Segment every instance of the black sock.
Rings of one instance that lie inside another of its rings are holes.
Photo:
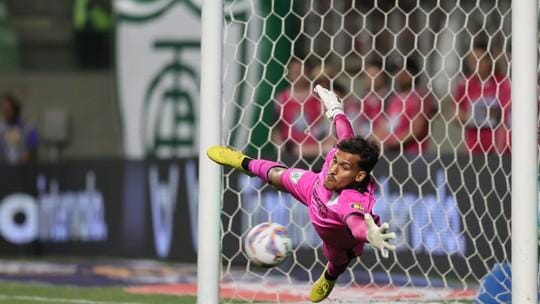
[[[333,281],[337,280],[338,277],[337,276],[335,277],[330,275],[327,270],[325,270],[324,275],[325,278],[330,281]]]
[[[249,170],[249,163],[252,159],[248,157],[245,157],[242,161],[241,165],[243,169],[247,172],[251,172]]]

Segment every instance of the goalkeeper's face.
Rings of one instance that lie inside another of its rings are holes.
[[[367,173],[358,166],[361,157],[358,155],[342,151],[338,149],[331,162],[328,169],[326,178],[324,182],[324,187],[329,190],[338,191],[349,187],[360,182],[366,178]]]

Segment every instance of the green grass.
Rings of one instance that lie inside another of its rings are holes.
[[[53,285],[41,283],[23,283],[8,281],[0,281],[0,304],[27,304],[31,303],[78,304],[143,304],[148,303],[157,304],[191,304],[196,303],[196,297],[192,296],[160,295],[140,294],[129,293],[123,290],[123,287],[86,287],[64,286]],[[241,301],[225,300],[220,303],[247,303]]]
[[[181,304],[196,303],[196,298],[189,296],[153,295],[145,295],[128,293],[119,287],[80,287],[62,286],[34,283],[17,283],[5,281],[0,281],[0,303],[20,304],[37,303],[95,304],[130,303],[161,303],[166,304],[170,303]]]

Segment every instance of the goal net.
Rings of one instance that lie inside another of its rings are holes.
[[[325,154],[335,141],[331,128],[309,93],[317,83],[330,87],[340,95],[357,134],[361,134],[380,144],[382,156],[373,173],[377,182],[375,210],[397,235],[395,255],[383,260],[367,244],[364,254],[351,262],[330,298],[360,302],[370,300],[456,300],[473,298],[480,280],[495,264],[510,259],[510,92],[509,81],[511,1],[376,1],[285,0],[281,1],[230,1],[225,3],[224,51],[223,143],[245,151],[248,155],[282,162],[289,166],[319,170]],[[247,300],[289,302],[302,299],[309,287],[319,277],[326,261],[321,252],[321,242],[311,226],[306,208],[287,194],[280,193],[260,181],[225,169],[223,196],[222,231],[222,292]],[[261,269],[249,263],[242,249],[243,239],[250,228],[267,220],[285,225],[293,241],[293,254],[283,265],[270,269]]]

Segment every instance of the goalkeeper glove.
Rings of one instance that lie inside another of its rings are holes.
[[[325,114],[329,119],[333,119],[337,114],[344,114],[342,105],[337,96],[334,92],[328,90],[320,85],[318,85],[313,89],[317,94],[323,103],[326,110]]]
[[[388,241],[395,238],[396,236],[394,232],[386,233],[386,231],[389,227],[388,223],[383,223],[380,227],[375,224],[373,219],[370,214],[365,214],[364,217],[365,221],[367,224],[367,240],[371,245],[380,250],[383,257],[386,258],[388,257],[388,250],[395,251],[395,246],[388,243]]]

